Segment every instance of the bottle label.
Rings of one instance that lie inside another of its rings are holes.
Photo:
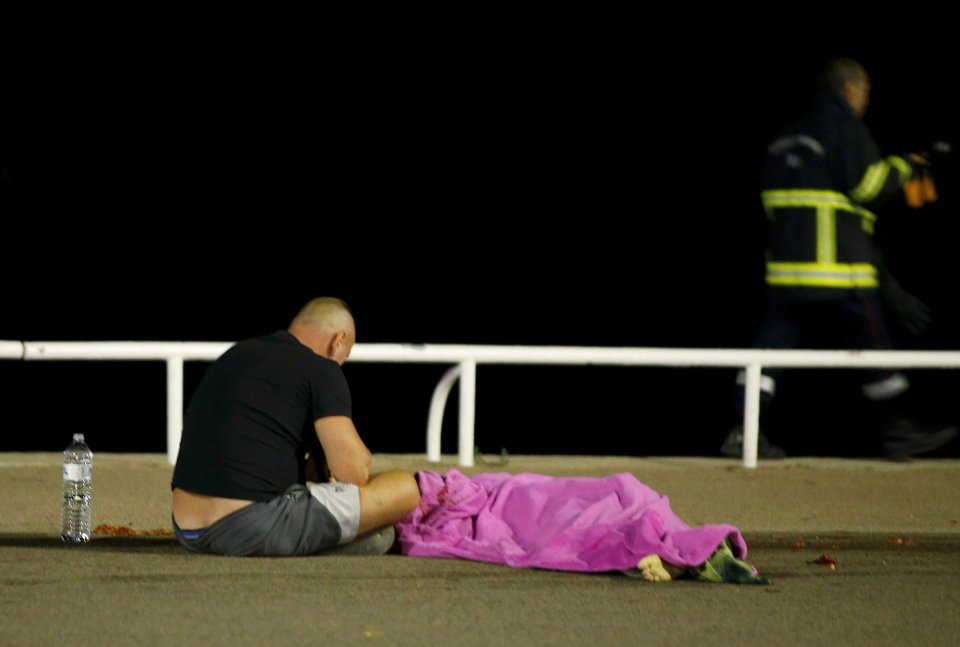
[[[76,481],[89,480],[91,477],[91,466],[87,464],[65,464],[63,467],[63,479],[69,481]]]

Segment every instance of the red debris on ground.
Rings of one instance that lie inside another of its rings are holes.
[[[827,554],[823,554],[815,560],[810,561],[806,562],[812,564],[817,564],[825,566],[831,570],[837,570],[837,563]]]
[[[173,529],[161,528],[145,530],[137,530],[127,526],[121,526],[102,524],[96,527],[93,532],[96,535],[129,536],[173,536]]]

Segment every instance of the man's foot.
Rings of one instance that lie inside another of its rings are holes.
[[[736,426],[729,432],[722,445],[720,451],[722,455],[735,458],[742,458],[743,454],[743,430],[742,426]],[[782,459],[786,457],[785,451],[781,448],[770,443],[761,432],[758,439],[758,458],[769,459]]]
[[[371,531],[357,537],[349,543],[333,547],[322,552],[323,555],[340,556],[374,556],[383,555],[389,552],[395,541],[396,534],[392,525]]]
[[[735,557],[726,539],[706,561],[703,565],[687,569],[687,574],[694,579],[706,582],[748,584],[769,584],[769,580],[756,575],[753,567],[748,563]]]
[[[679,577],[683,574],[685,569],[665,562],[656,554],[651,554],[641,559],[635,568],[623,572],[628,576],[642,579],[646,581],[659,583],[668,582]]]
[[[898,462],[904,462],[915,456],[932,451],[947,444],[958,434],[958,428],[952,426],[943,428],[923,427],[911,424],[902,426],[885,434],[883,444],[883,453],[887,459]]]

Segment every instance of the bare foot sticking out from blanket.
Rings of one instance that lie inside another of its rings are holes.
[[[638,563],[636,568],[625,573],[633,577],[638,577],[646,581],[661,583],[670,581],[679,577],[683,574],[685,569],[665,562],[656,554],[651,554],[641,559]]]

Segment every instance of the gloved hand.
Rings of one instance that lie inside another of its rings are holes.
[[[930,310],[926,304],[912,294],[906,291],[892,275],[881,266],[880,271],[880,294],[885,304],[889,306],[897,316],[904,328],[913,334],[919,335],[927,330],[931,322]]]

